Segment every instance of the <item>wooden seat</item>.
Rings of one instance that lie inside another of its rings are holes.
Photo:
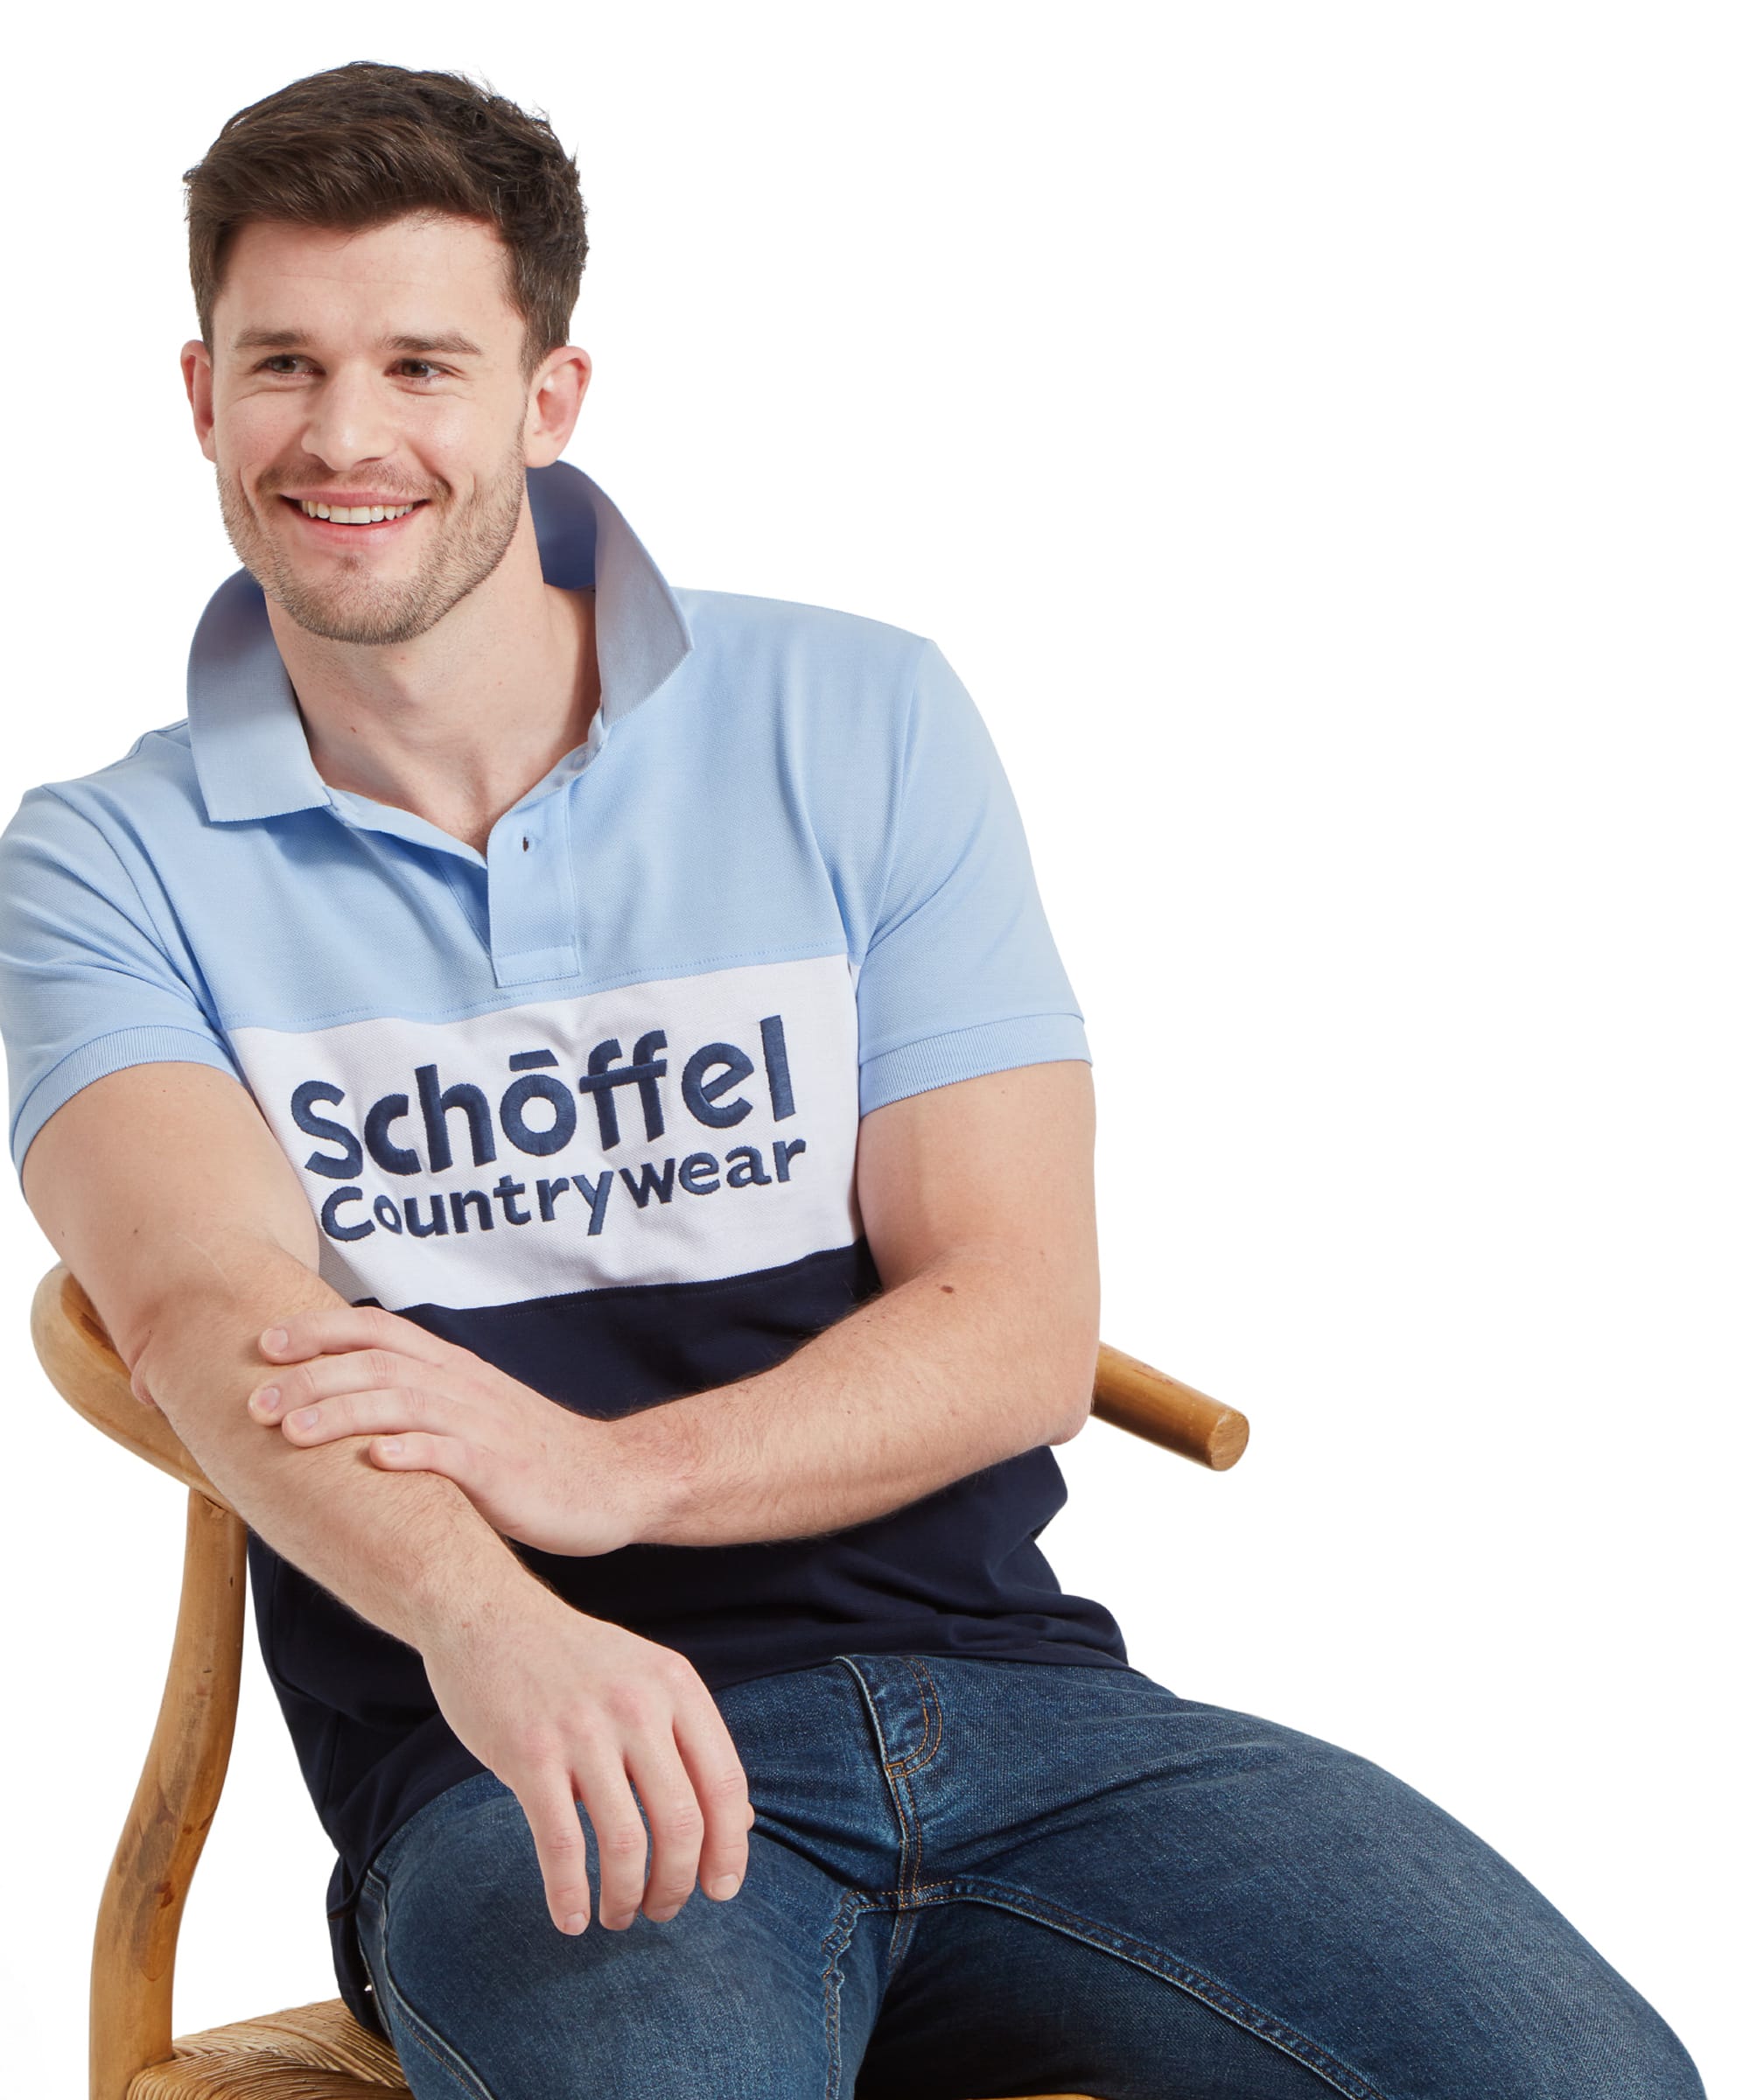
[[[222,1788],[234,1731],[243,1648],[247,1526],[220,1495],[159,1410],[140,1404],[94,1306],[66,1267],[58,1264],[43,1277],[32,1301],[32,1334],[40,1363],[57,1390],[88,1422],[188,1488],[183,1593],[158,1726],[101,1900],[91,1967],[89,2100],[411,2100],[393,2048],[357,2022],[340,1998],[261,2015],[198,2034],[172,2039],[174,1956],[183,1907]],[[1217,1471],[1233,1466],[1245,1447],[1249,1426],[1242,1415],[1104,1343],[1098,1360],[1093,1410],[1106,1421]],[[1086,2100],[1084,2096],[1051,2095],[1032,2100]]]

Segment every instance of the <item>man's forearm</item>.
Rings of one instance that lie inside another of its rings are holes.
[[[641,1543],[704,1545],[808,1536],[850,1526],[900,1508],[975,1472],[1042,1444],[1068,1440],[1088,1418],[1097,1347],[1098,1303],[1062,1308],[1054,1278],[1008,1250],[961,1249],[864,1304],[766,1373],[631,1415],[612,1425],[617,1450],[646,1514],[638,1533]]]
[[[296,1256],[268,1241],[230,1243],[167,1295],[135,1364],[135,1374],[228,1505],[271,1547],[368,1620],[421,1651],[434,1631],[495,1608],[520,1588],[538,1582],[456,1485],[435,1474],[389,1474],[372,1465],[361,1439],[304,1449],[261,1433],[244,1404],[265,1368],[257,1343],[261,1331],[286,1312],[345,1301]]]

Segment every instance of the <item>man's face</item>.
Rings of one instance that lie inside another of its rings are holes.
[[[305,631],[340,642],[402,644],[425,632],[496,569],[518,528],[524,505],[529,386],[522,365],[524,325],[506,295],[505,250],[493,228],[451,216],[408,217],[357,233],[249,221],[233,238],[213,317],[209,383],[194,344],[183,355],[198,424],[203,424],[201,385],[210,383],[203,448],[216,467],[223,522],[239,557],[273,600]]]

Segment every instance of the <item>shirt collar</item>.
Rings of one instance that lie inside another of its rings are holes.
[[[208,816],[214,822],[262,818],[328,804],[332,794],[314,766],[290,682],[271,633],[262,588],[248,571],[241,569],[215,591],[195,631],[188,666],[188,724],[193,762]],[[602,692],[598,722],[608,730],[659,690],[694,647],[689,626],[669,585],[617,508],[589,476],[564,461],[528,471],[528,497],[545,579],[558,587],[596,589],[596,632]]]

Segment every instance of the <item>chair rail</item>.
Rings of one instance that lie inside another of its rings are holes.
[[[1249,1441],[1250,1424],[1242,1413],[1104,1342],[1100,1347],[1092,1411],[1095,1415],[1146,1440],[1215,1471],[1228,1470],[1240,1460]]]

